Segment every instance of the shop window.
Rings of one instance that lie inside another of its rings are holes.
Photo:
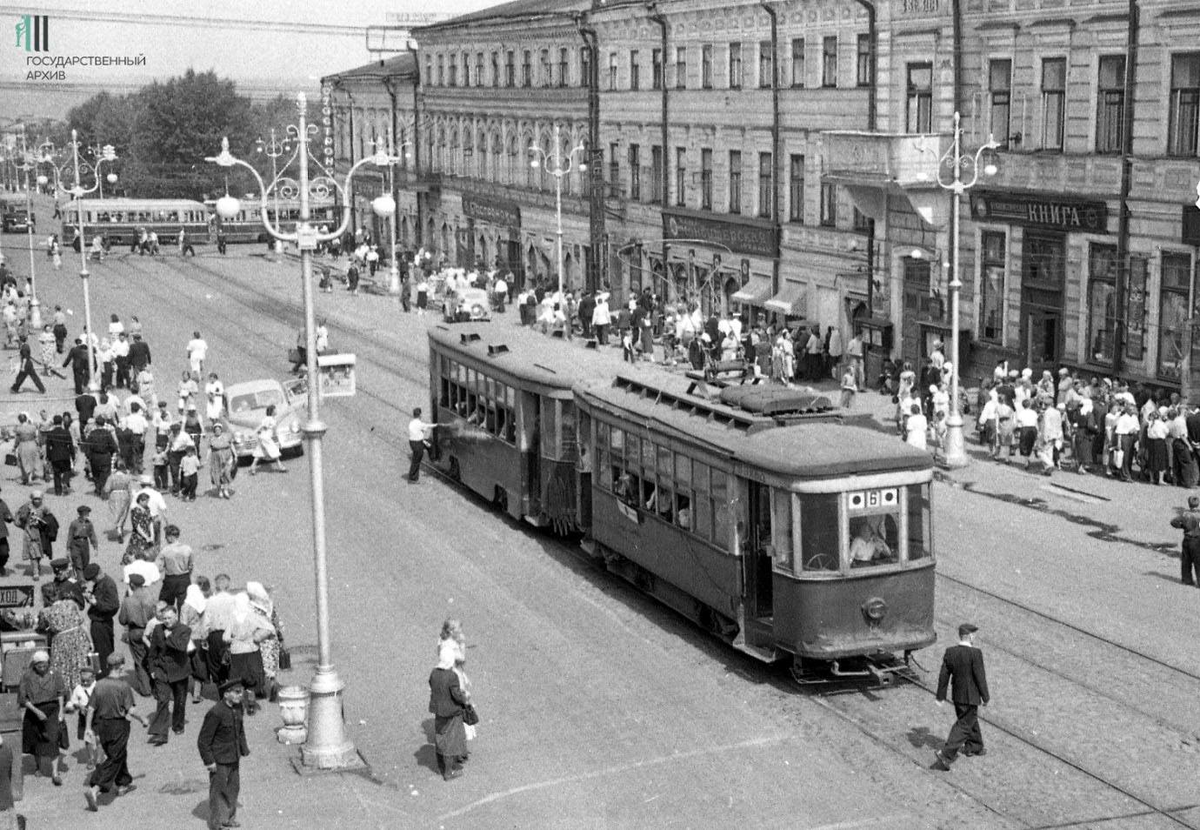
[[[1117,250],[1115,246],[1101,245],[1091,245],[1089,257],[1088,319],[1088,357],[1091,362],[1104,364],[1113,362],[1114,355],[1117,318],[1115,288],[1118,269]]]
[[[1004,296],[1006,265],[1006,233],[987,231],[981,235],[981,244],[982,252],[980,290],[980,325],[979,336],[981,340],[994,343],[1001,343],[1003,338]]]
[[[1188,302],[1191,279],[1191,257],[1187,254],[1163,252],[1162,257],[1159,320],[1158,356],[1157,375],[1162,379],[1177,383],[1182,379],[1183,356],[1188,340],[1186,334],[1188,327]]]

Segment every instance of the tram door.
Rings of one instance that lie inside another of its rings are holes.
[[[747,600],[753,617],[761,619],[773,617],[772,565],[773,545],[771,489],[767,485],[749,481],[748,505],[749,509],[748,548],[743,554]]]
[[[525,514],[536,518],[541,512],[541,486],[539,458],[540,454],[540,400],[537,394],[522,391],[519,395],[520,432],[518,448],[525,462],[524,477],[524,491],[529,499]]]

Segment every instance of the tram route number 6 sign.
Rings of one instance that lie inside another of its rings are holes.
[[[892,508],[898,505],[898,492],[896,488],[879,489],[858,491],[853,491],[848,494],[848,500],[849,510],[854,511],[874,510],[882,508]]]

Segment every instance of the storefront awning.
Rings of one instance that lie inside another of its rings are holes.
[[[778,312],[790,317],[804,317],[807,313],[807,285],[788,281],[782,287],[780,292],[765,303],[765,308],[770,311]]]
[[[762,306],[772,294],[771,278],[760,275],[751,275],[748,282],[730,296],[730,301],[740,303],[758,306]]]

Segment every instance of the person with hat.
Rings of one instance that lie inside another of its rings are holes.
[[[1169,522],[1172,527],[1183,531],[1181,558],[1181,583],[1189,586],[1200,585],[1200,497],[1189,496],[1186,509]]]
[[[108,656],[106,663],[107,675],[96,682],[88,703],[85,727],[85,739],[98,744],[103,752],[104,759],[87,778],[85,796],[89,810],[97,811],[100,794],[116,789],[117,795],[124,795],[136,788],[128,767],[128,743],[130,731],[129,720],[134,719],[141,723],[144,729],[148,726],[146,719],[136,711],[132,689],[123,676],[126,670],[124,657],[115,653]]]
[[[42,586],[43,603],[47,608],[56,601],[65,598],[73,599],[81,610],[87,604],[82,586],[76,581],[74,572],[70,560],[65,557],[57,557],[50,562],[54,580]]]
[[[55,495],[60,496],[70,492],[70,482],[76,447],[69,430],[64,426],[63,415],[54,415],[52,421],[52,428],[44,435],[44,447],[46,458],[52,470]]]
[[[202,761],[210,776],[208,829],[213,830],[229,827],[237,827],[236,814],[240,792],[240,760],[250,754],[243,721],[242,704],[244,685],[240,678],[233,678],[221,683],[217,689],[222,698],[206,713],[197,741],[197,747]]]
[[[49,775],[57,787],[62,785],[57,763],[60,752],[60,732],[64,727],[64,703],[70,692],[63,677],[51,669],[49,652],[39,649],[32,655],[29,666],[23,674],[18,688],[17,705],[23,713],[22,736],[22,752],[35,756],[39,775]]]
[[[84,345],[82,338],[76,338],[73,346],[68,352],[62,364],[64,368],[70,366],[72,370],[74,383],[74,392],[77,397],[83,395],[88,383],[88,377],[90,369],[90,355],[89,348]]]
[[[91,507],[87,505],[79,505],[77,509],[78,518],[72,521],[68,528],[67,545],[68,556],[78,578],[82,579],[84,571],[91,561],[92,551],[98,552],[98,538],[94,527],[90,519]]]
[[[956,713],[956,720],[942,749],[936,753],[935,768],[947,772],[961,750],[966,756],[981,756],[986,754],[978,721],[978,706],[987,706],[990,700],[982,651],[972,643],[978,627],[970,623],[963,623],[958,627],[959,643],[946,649],[941,667],[936,695],[937,706],[942,706],[946,700],[949,685]]]
[[[143,697],[148,697],[153,693],[146,661],[148,648],[144,638],[145,631],[149,621],[156,616],[157,604],[155,597],[147,587],[145,577],[137,572],[128,577],[130,591],[120,605],[118,620],[125,628],[124,639],[129,647],[134,675],[129,684]]]
[[[40,490],[33,490],[30,495],[30,501],[18,509],[15,524],[24,530],[24,558],[29,561],[32,578],[36,580],[40,578],[42,558],[53,558],[52,542],[56,540],[59,528],[58,521],[51,511],[44,506],[44,493]]]
[[[120,608],[120,600],[118,590],[114,579],[103,572],[99,564],[91,561],[84,569],[83,576],[86,583],[85,596],[89,601],[87,611],[93,648],[97,654],[102,678],[106,672],[108,659],[115,649],[115,638],[114,619]]]
[[[96,496],[102,495],[105,484],[111,472],[113,459],[119,452],[119,447],[111,427],[103,415],[96,415],[94,428],[86,434],[86,451]]]
[[[129,346],[128,358],[130,368],[136,376],[152,363],[149,345],[144,341],[140,332],[132,331],[131,327],[132,341]]]

